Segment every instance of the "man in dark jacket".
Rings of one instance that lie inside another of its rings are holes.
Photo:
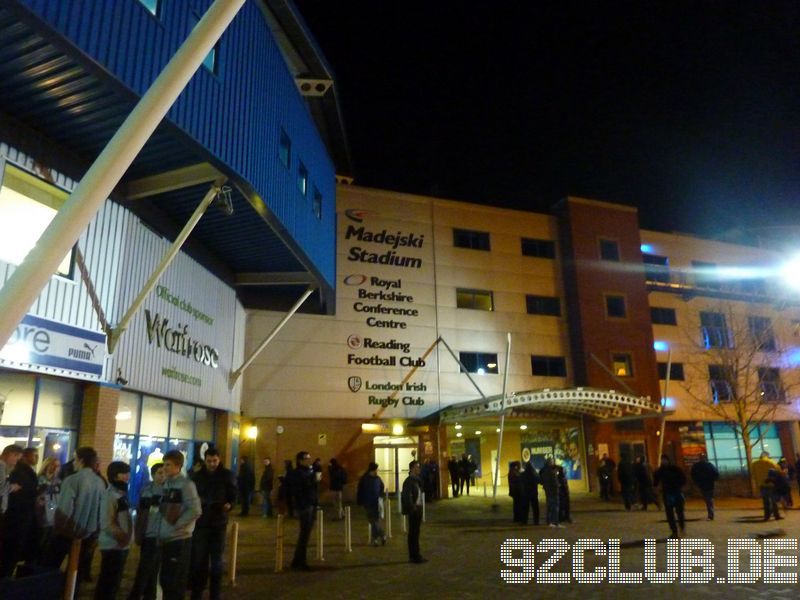
[[[539,475],[529,460],[525,465],[522,475],[522,484],[524,491],[523,496],[529,505],[532,511],[533,521],[533,525],[539,525],[540,518],[540,514],[538,494],[538,489],[540,482]],[[527,524],[528,506],[525,506],[525,517],[522,522]]]
[[[544,489],[546,497],[546,512],[548,525],[551,527],[562,527],[559,523],[559,488],[558,475],[554,463],[553,458],[548,457],[539,474],[542,486]]]
[[[527,520],[527,498],[525,495],[524,485],[519,461],[514,461],[509,464],[508,482],[509,494],[512,499],[513,522],[517,523],[526,524]]]
[[[334,496],[336,511],[336,519],[340,520],[344,518],[343,497],[343,490],[347,480],[347,474],[343,466],[339,464],[336,458],[330,458],[328,469],[329,479],[329,488]]]
[[[660,506],[653,488],[653,479],[652,470],[645,457],[638,456],[633,467],[634,474],[639,491],[640,499],[642,506],[642,510],[647,510],[648,504],[653,503],[660,509]]]
[[[318,501],[318,491],[316,475],[312,468],[312,459],[310,454],[304,450],[296,454],[296,466],[287,477],[288,490],[293,500],[294,509],[299,521],[300,526],[293,560],[291,564],[291,569],[307,571],[311,569],[307,562],[307,545],[315,520]]]
[[[5,514],[2,531],[3,545],[2,563],[0,563],[0,576],[5,577],[11,576],[18,560],[24,560],[30,564],[36,557],[35,517],[38,482],[38,478],[34,468],[38,461],[38,451],[34,448],[26,448],[22,453],[21,458],[17,463],[9,478],[9,483],[18,487],[17,491],[9,495],[8,508]]]
[[[661,465],[654,474],[654,487],[661,485],[666,515],[673,537],[678,537],[678,525],[682,536],[685,532],[684,506],[685,502],[682,489],[686,482],[686,476],[680,468],[672,464],[667,454],[661,456]],[[676,511],[678,520],[677,527],[675,515]]]
[[[414,460],[409,463],[409,475],[403,483],[401,495],[401,505],[402,513],[408,517],[408,541],[409,561],[413,563],[423,563],[428,561],[421,556],[419,542],[423,511],[422,501],[422,483],[420,477],[421,468],[418,461]]]
[[[617,472],[617,476],[620,484],[621,492],[624,504],[626,510],[631,510],[635,494],[636,481],[633,464],[630,461],[629,456],[623,453]]]
[[[700,490],[706,504],[707,510],[707,520],[714,520],[714,503],[713,503],[715,483],[719,477],[719,473],[715,466],[708,461],[705,454],[701,454],[698,462],[693,465],[690,472],[691,479]]]
[[[235,502],[237,490],[232,472],[222,465],[219,450],[210,447],[205,454],[205,463],[202,469],[191,474],[191,480],[195,483],[202,507],[202,514],[196,523],[192,539],[192,559],[191,578],[192,599],[200,600],[210,574],[209,596],[211,600],[218,600],[221,596],[221,587],[224,570],[224,554],[228,514]]]
[[[455,457],[451,456],[448,462],[448,471],[451,483],[451,489],[452,497],[456,498],[459,494],[460,473],[459,464]]]
[[[370,525],[370,544],[375,545],[381,544],[385,545],[386,541],[386,537],[380,526],[380,506],[385,490],[384,484],[377,472],[378,466],[375,462],[370,462],[367,470],[359,480],[357,492],[357,503],[364,507],[368,521]]]
[[[255,488],[255,474],[248,460],[248,456],[242,456],[237,480],[241,509],[240,516],[245,517],[249,515],[249,509],[252,494]]]
[[[264,469],[261,476],[259,488],[262,495],[263,517],[273,517],[271,495],[274,484],[274,467],[272,466],[270,458],[265,458],[263,462],[264,464]]]

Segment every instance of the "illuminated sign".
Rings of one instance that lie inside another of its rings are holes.
[[[7,343],[0,351],[0,365],[15,368],[34,371],[56,372],[77,377],[99,380],[102,375],[106,354],[106,338],[105,334],[80,328],[32,315],[27,315],[14,331]]]

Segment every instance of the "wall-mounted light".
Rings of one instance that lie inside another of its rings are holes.
[[[404,427],[403,425],[399,423],[395,423],[392,427],[392,434],[398,436],[403,434],[404,432]]]
[[[254,440],[257,438],[258,434],[258,427],[254,425],[247,427],[246,433],[246,437],[249,439]]]

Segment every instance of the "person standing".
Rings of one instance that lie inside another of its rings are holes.
[[[458,497],[459,493],[459,464],[455,457],[452,455],[448,461],[448,471],[451,483],[451,492],[453,498]]]
[[[133,527],[127,495],[130,476],[130,465],[120,461],[113,461],[107,468],[109,487],[105,490],[101,507],[101,527],[97,542],[101,553],[101,566],[95,590],[95,600],[114,600],[119,590],[133,532]]]
[[[84,547],[92,545],[100,529],[100,513],[106,486],[104,480],[97,475],[98,455],[92,447],[80,447],[75,452],[75,457],[73,461],[74,473],[62,481],[61,490],[54,518],[54,536],[42,564],[47,567],[59,568],[65,557],[69,554],[73,540],[81,540],[81,553],[85,556]],[[77,588],[81,578],[77,579],[75,596],[78,597]]]
[[[328,469],[329,479],[329,487],[334,496],[336,511],[336,517],[339,521],[344,518],[343,499],[343,490],[347,480],[347,474],[344,468],[338,462],[336,458],[330,458]]]
[[[524,485],[519,461],[514,461],[509,464],[508,482],[509,494],[512,499],[513,513],[513,521],[516,523],[526,524],[527,520],[527,499],[525,495]]]
[[[552,457],[548,457],[539,474],[542,486],[544,489],[546,497],[546,515],[549,527],[562,527],[559,522],[559,488],[558,475]]]
[[[370,525],[370,544],[375,545],[381,544],[385,545],[386,541],[386,537],[380,525],[380,505],[382,501],[385,489],[384,483],[378,474],[378,463],[370,462],[367,470],[359,480],[357,492],[357,503],[364,508],[367,519]]]
[[[49,546],[53,532],[55,512],[60,492],[61,482],[57,476],[60,466],[59,458],[50,456],[44,461],[38,476],[37,499],[36,503],[37,553],[37,559],[41,559],[45,550]]]
[[[173,449],[163,455],[165,479],[162,498],[159,506],[158,521],[158,542],[161,548],[160,581],[164,600],[183,600],[187,588],[191,551],[192,537],[196,522],[203,512],[195,484],[183,474],[184,456],[179,450]]]
[[[634,473],[639,491],[642,510],[646,512],[648,504],[653,503],[660,509],[660,506],[653,487],[653,477],[652,470],[645,457],[638,456],[634,465]]]
[[[608,501],[610,497],[612,470],[610,466],[608,455],[604,454],[600,461],[597,472],[599,482],[601,499]]]
[[[779,471],[778,465],[770,459],[770,455],[767,451],[763,451],[758,459],[751,464],[751,472],[754,480],[759,489],[762,500],[764,513],[764,521],[769,520],[770,516],[774,516],[776,520],[781,519],[775,497],[775,492],[774,483],[769,478],[769,470]]]
[[[19,485],[10,483],[8,480],[10,474],[16,466],[23,452],[23,448],[14,444],[5,447],[0,457],[0,516],[7,511],[9,495],[19,490]]]
[[[420,552],[420,536],[423,512],[422,497],[422,483],[420,477],[421,468],[418,460],[414,460],[409,463],[409,475],[403,482],[401,494],[401,504],[402,514],[408,516],[408,541],[409,561],[413,563],[424,563],[428,560],[423,558]]]
[[[458,463],[459,481],[459,494],[463,496],[465,485],[466,487],[466,494],[469,495],[470,485],[470,479],[471,475],[470,471],[471,467],[470,461],[466,453],[464,453]]]
[[[631,510],[635,495],[636,479],[634,471],[634,466],[631,462],[627,454],[623,454],[617,471],[617,475],[625,508],[628,512]]]
[[[715,482],[719,479],[719,474],[717,468],[707,460],[706,454],[701,454],[698,461],[691,467],[690,474],[692,480],[701,492],[707,508],[707,520],[713,520],[715,515],[714,506],[714,494]]]
[[[316,474],[312,467],[312,459],[310,454],[304,450],[296,454],[296,466],[291,472],[287,481],[289,494],[292,498],[295,511],[299,520],[299,533],[291,568],[295,570],[308,571],[312,569],[307,562],[307,546],[316,516],[316,509],[318,502],[318,490]]]
[[[196,523],[192,538],[191,587],[193,600],[200,600],[209,578],[209,600],[219,600],[221,596],[221,589],[224,570],[224,554],[228,514],[235,502],[237,490],[232,472],[222,465],[219,451],[215,448],[209,448],[205,454],[203,468],[193,474],[191,478],[195,485],[201,502],[202,514]]]
[[[38,463],[38,452],[36,448],[26,448],[9,477],[10,485],[16,486],[17,490],[10,494],[2,530],[3,544],[2,561],[0,561],[0,577],[8,577],[12,575],[18,561],[23,560],[29,565],[37,559],[36,544],[36,507],[38,483],[35,467]]]
[[[127,600],[156,600],[160,551],[157,541],[159,520],[158,516],[165,478],[164,467],[163,463],[156,463],[150,469],[150,475],[153,480],[141,490],[134,531],[134,540],[141,548],[139,561],[133,585]]]
[[[529,460],[525,465],[524,471],[522,473],[523,498],[526,503],[524,510],[524,514],[523,523],[527,524],[528,508],[528,503],[532,512],[533,520],[533,524],[538,526],[540,521],[540,509],[539,504],[538,491],[540,480],[538,473]]]
[[[241,511],[238,515],[244,517],[249,516],[249,509],[252,495],[255,488],[255,474],[248,460],[248,456],[241,456],[239,470],[237,479],[239,495],[241,506]]]
[[[274,472],[274,468],[271,463],[271,459],[268,457],[263,460],[263,470],[259,484],[259,488],[262,495],[262,516],[266,518],[274,516],[273,515],[271,496],[274,485],[274,480],[275,476]]]
[[[685,501],[682,490],[686,482],[686,477],[683,471],[677,466],[672,464],[667,454],[661,456],[661,465],[654,474],[654,487],[661,485],[662,493],[667,520],[669,524],[673,538],[678,538],[678,526],[682,537],[685,532],[685,524],[684,509]],[[676,522],[676,512],[677,514],[677,525]]]

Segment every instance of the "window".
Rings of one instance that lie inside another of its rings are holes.
[[[159,13],[160,4],[160,0],[139,0],[140,3],[153,15],[157,17]]]
[[[498,374],[497,358],[497,354],[488,353],[466,352],[459,352],[459,359],[463,367],[460,371],[470,373],[485,374],[489,373],[494,374]]]
[[[297,182],[298,188],[303,196],[307,196],[308,186],[308,176],[309,178],[308,170],[302,162],[299,162],[298,169]]]
[[[555,242],[548,240],[525,238],[521,238],[521,247],[522,255],[526,256],[551,259],[555,259]]]
[[[606,312],[606,316],[610,318],[626,318],[626,302],[624,296],[616,295],[605,295]]]
[[[312,207],[314,214],[318,220],[322,220],[322,202],[323,200],[321,192],[318,190],[316,186],[313,186],[313,207]]]
[[[612,369],[614,374],[619,377],[633,377],[632,356],[627,353],[614,353],[612,356]]]
[[[486,251],[490,251],[490,236],[488,232],[484,232],[458,229],[453,229],[453,243],[455,247],[465,248]]]
[[[718,273],[717,272],[717,265],[714,263],[699,261],[692,261],[695,285],[701,287],[712,289],[720,289],[721,285]]]
[[[777,347],[773,329],[770,318],[764,317],[750,316],[748,319],[749,329],[754,343],[759,350],[769,352],[776,351]]]
[[[561,316],[560,303],[560,299],[556,297],[530,295],[526,295],[526,305],[528,314],[533,314],[553,316]]]
[[[291,140],[286,132],[282,129],[280,130],[279,151],[279,158],[282,164],[288,169],[291,167]]]
[[[709,380],[713,404],[714,403],[724,402],[732,400],[734,396],[733,377],[732,372],[721,365],[709,365]]]
[[[785,397],[780,380],[780,372],[778,368],[759,367],[758,370],[760,398],[761,402],[771,402],[769,403],[783,402]]]
[[[715,312],[701,312],[701,333],[703,337],[703,344],[706,349],[716,348],[720,349],[733,347],[731,337],[728,331],[724,314]]]
[[[670,366],[670,380],[684,381],[684,369],[682,363],[673,363]],[[667,368],[667,363],[663,362],[658,362],[659,380],[666,380]]]
[[[667,257],[656,255],[643,253],[642,257],[645,268],[645,275],[647,281],[662,283],[670,283],[669,261]]]
[[[600,256],[602,260],[613,261],[620,261],[620,257],[619,246],[617,242],[613,240],[604,239],[600,239],[599,243],[600,247]]]
[[[531,365],[532,375],[556,377],[566,377],[566,363],[564,357],[546,356],[539,356],[531,355]]]
[[[651,307],[651,320],[653,324],[672,325],[677,325],[675,309],[659,307]]]
[[[722,422],[704,422],[704,430],[707,453],[709,461],[715,464],[721,474],[743,475],[747,473],[746,457],[741,439],[741,433],[729,424]],[[782,455],[781,445],[776,426],[773,424],[763,423],[753,428],[750,434],[750,439],[753,444],[753,457],[759,456],[763,451],[768,451],[773,457]]]
[[[33,175],[6,162],[3,168],[0,190],[0,260],[16,265],[20,264],[28,253],[35,245],[56,214],[69,196],[67,192]],[[74,254],[74,249],[67,253],[55,272],[61,276],[70,278],[72,274]]]
[[[488,311],[493,311],[493,292],[485,290],[465,289],[458,288],[456,291],[457,301],[457,307],[461,308]]]

